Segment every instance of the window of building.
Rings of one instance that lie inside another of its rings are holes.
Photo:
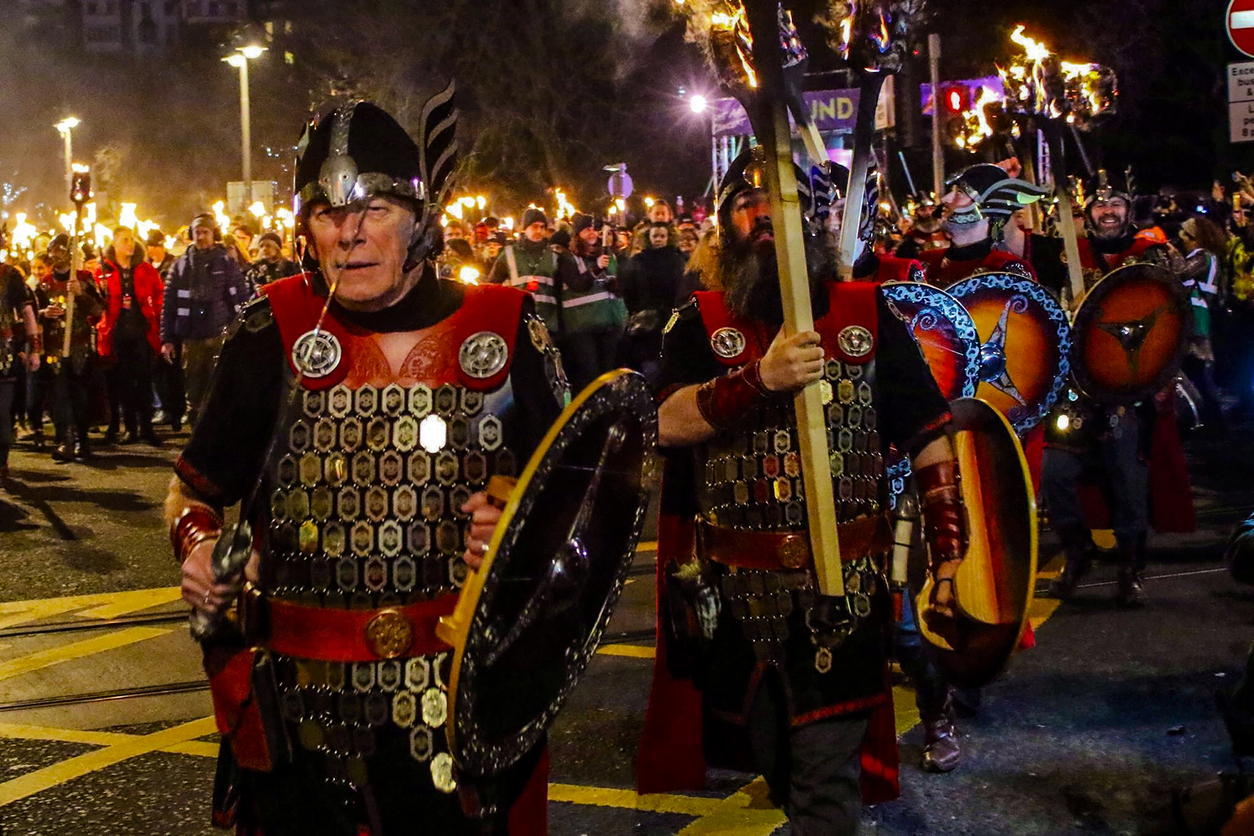
[[[85,10],[88,15],[96,15],[98,10],[97,7],[97,3],[93,2],[89,2],[85,4]]]

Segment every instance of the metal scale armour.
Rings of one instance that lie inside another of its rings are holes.
[[[700,510],[705,519],[718,527],[753,530],[802,530],[807,526],[799,442],[791,401],[783,401],[755,410],[737,430],[721,433],[701,448],[698,460],[701,475]],[[875,360],[857,366],[829,356],[821,385],[828,427],[828,444],[838,519],[842,523],[879,513],[887,504],[883,451],[877,425],[874,378]]]
[[[516,476],[521,464],[506,442],[501,416],[514,400],[508,370],[512,355],[499,335],[473,326],[474,317],[455,315],[422,333],[397,379],[381,357],[361,359],[362,335],[348,338],[348,355],[358,354],[353,370],[340,384],[300,390],[270,463],[268,509],[260,587],[267,596],[316,607],[367,609],[409,604],[459,592],[468,572],[462,556],[471,519],[459,508],[494,475]],[[429,764],[434,787],[448,793],[456,788],[443,727],[447,717],[449,652],[367,663],[322,662],[275,655],[281,710],[294,745],[326,754],[330,778],[359,786],[365,781],[365,760],[376,751],[376,732],[390,725],[407,732],[412,759]],[[466,367],[466,346],[483,342],[493,368],[495,389],[483,391],[448,382],[450,365]],[[383,386],[360,382],[382,376],[393,379]],[[428,356],[415,358],[420,345],[428,347]],[[340,351],[338,340],[319,348]],[[518,316],[514,316],[509,337],[518,330]]]

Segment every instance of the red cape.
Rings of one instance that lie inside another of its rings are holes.
[[[706,764],[703,748],[702,696],[690,680],[673,677],[667,665],[666,632],[660,619],[666,600],[666,566],[670,560],[685,560],[693,553],[695,526],[692,519],[664,513],[659,518],[657,555],[656,654],[649,702],[637,760],[637,790],[640,794],[700,790],[705,788]],[[861,789],[864,804],[890,802],[900,795],[899,768],[894,712],[889,688],[889,699],[873,710],[867,734],[863,741]]]

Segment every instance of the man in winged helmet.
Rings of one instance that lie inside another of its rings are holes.
[[[919,257],[926,265],[928,282],[943,289],[980,271],[1008,271],[1034,279],[1035,275],[1028,261],[996,247],[996,237],[1015,212],[1046,194],[1044,189],[1010,176],[1005,168],[991,164],[979,164],[969,168],[950,180],[948,191],[942,200],[943,225],[952,243],[947,248],[922,250]]]
[[[369,834],[506,832],[544,833],[546,762],[538,750],[505,775],[495,793],[504,800],[499,821],[468,821],[445,737],[450,648],[434,636],[435,621],[451,612],[468,571],[479,564],[501,513],[484,495],[489,477],[517,475],[568,397],[555,348],[524,291],[439,281],[433,264],[443,240],[438,220],[455,163],[455,106],[451,87],[426,104],[418,143],[383,109],[364,101],[336,107],[310,122],[298,150],[294,189],[300,231],[308,242],[301,274],[266,285],[230,328],[201,419],[176,464],[166,509],[174,551],[182,566],[182,596],[196,611],[213,616],[239,605],[238,635],[222,629],[204,648],[226,750],[215,796],[215,819],[243,834]],[[254,547],[242,579],[217,577],[210,558],[223,531],[223,512],[238,502],[240,518],[251,523]]]
[[[893,613],[882,564],[890,541],[884,461],[890,443],[913,456],[936,576],[951,579],[964,553],[965,520],[948,436],[949,411],[907,326],[893,313],[874,282],[837,282],[830,237],[814,236],[807,252],[815,330],[786,336],[768,196],[755,182],[746,157],[734,166],[719,191],[718,289],[698,293],[672,315],[663,339],[659,388],[659,443],[669,450],[659,529],[659,650],[638,768],[641,792],[698,789],[704,784],[704,751],[719,762],[761,772],[798,834],[851,834],[860,820],[859,767],[866,801],[889,800],[896,793],[896,753],[885,649]],[[832,447],[831,464],[847,597],[820,596],[809,545],[792,395],[814,382],[822,388]],[[939,623],[952,614],[951,582],[940,581],[928,615]]]

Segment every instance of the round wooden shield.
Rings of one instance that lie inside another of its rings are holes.
[[[920,282],[893,282],[882,285],[883,294],[907,322],[942,393],[947,400],[973,396],[978,382],[980,342],[974,320],[960,302],[944,290]]]
[[[625,582],[644,522],[654,475],[657,428],[656,406],[643,376],[620,369],[595,380],[566,409],[538,447],[511,494],[481,568],[469,575],[454,613],[441,622],[438,634],[454,648],[449,691],[451,704],[446,730],[452,757],[463,775],[491,778],[518,761],[538,744],[595,652]]]
[[[1066,315],[1055,297],[1037,282],[1017,274],[992,272],[974,275],[949,287],[947,291],[960,301],[974,319],[979,335],[979,383],[975,395],[1006,415],[1017,432],[1023,435],[1046,416],[1060,393],[1070,371],[1071,332]]]
[[[1099,281],[1086,296],[1076,314],[1073,329],[1072,365],[1077,386],[1096,402],[1112,405],[1137,403],[1162,390],[1176,374],[1184,357],[1192,324],[1191,303],[1183,286],[1168,270],[1152,264],[1134,264],[1113,271]]]
[[[952,403],[952,439],[959,467],[961,492],[967,516],[969,545],[953,584],[959,614],[954,618],[936,619],[929,611],[933,583],[929,576],[915,600],[925,649],[949,683],[959,687],[980,687],[999,675],[1019,645],[1033,600],[1037,566],[1037,520],[1035,496],[1020,441],[1004,415],[979,399],[962,399]]]

